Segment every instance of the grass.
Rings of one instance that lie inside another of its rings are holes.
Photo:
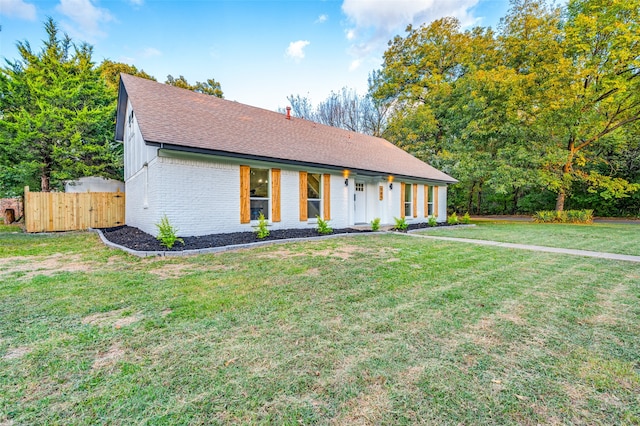
[[[0,233],[0,424],[225,424],[229,423],[322,424],[558,424],[640,424],[640,264],[432,241],[399,235],[359,236],[271,246],[238,252],[178,258],[137,258],[103,247],[92,233],[37,235]]]
[[[443,228],[437,228],[437,235],[442,236],[490,240],[505,242],[596,251],[630,255],[640,255],[640,226],[635,224],[591,224],[587,225],[565,224],[541,224],[522,222],[511,222],[489,223],[480,221],[473,227],[457,228],[453,229]]]

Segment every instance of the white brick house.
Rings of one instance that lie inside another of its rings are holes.
[[[368,223],[379,217],[382,224],[394,224],[394,217],[405,217],[409,223],[427,221],[429,215],[435,215],[438,221],[446,220],[447,185],[457,180],[421,161],[383,139],[322,125],[308,121],[123,74],[120,82],[115,139],[125,144],[126,223],[153,235],[157,234],[156,225],[165,214],[183,237],[253,230],[260,212],[264,214],[272,229],[316,227],[317,216],[329,219],[331,227],[338,228]]]

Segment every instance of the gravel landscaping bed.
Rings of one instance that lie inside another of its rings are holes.
[[[299,238],[315,237],[320,236],[315,229],[297,229],[271,230],[269,236],[259,240],[254,232],[241,232],[209,235],[193,237],[183,237],[184,244],[178,242],[169,250],[165,247],[153,236],[144,232],[137,228],[128,226],[120,226],[118,227],[101,229],[105,238],[113,243],[138,251],[173,251],[194,250],[266,241]],[[331,234],[361,233],[372,232],[369,230],[361,230],[349,228],[335,229]]]

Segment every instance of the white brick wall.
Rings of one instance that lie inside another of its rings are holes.
[[[447,218],[447,186],[439,186],[438,193],[438,213],[437,222],[446,222]]]

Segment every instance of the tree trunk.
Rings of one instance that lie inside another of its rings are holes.
[[[569,140],[567,148],[568,152],[568,157],[566,162],[563,166],[562,170],[563,174],[562,178],[563,178],[562,186],[559,191],[557,196],[556,205],[556,211],[563,211],[565,202],[567,185],[567,176],[571,173],[573,160],[576,151],[575,146],[575,137],[572,135]]]
[[[563,187],[558,193],[557,197],[556,206],[556,211],[563,211],[565,202],[566,193]]]
[[[41,191],[44,192],[50,192],[50,179],[48,175],[44,173],[41,176]]]
[[[475,189],[476,183],[477,182],[473,182],[472,186],[470,190],[468,200],[467,211],[472,212],[473,202],[473,197]]]

